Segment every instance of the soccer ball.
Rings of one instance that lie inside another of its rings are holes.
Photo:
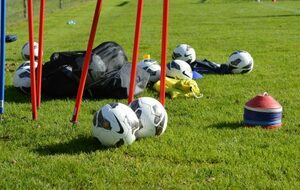
[[[119,146],[124,144],[127,145],[132,144],[136,139],[135,134],[139,127],[139,121],[136,115],[130,107],[124,104],[120,103],[110,103],[112,104],[107,104],[100,109],[95,113],[93,118],[92,135],[99,140],[102,145],[107,146]]]
[[[21,54],[23,59],[24,60],[26,60],[24,61],[30,60],[30,49],[28,41],[27,43],[23,45]],[[39,47],[38,43],[34,42],[34,57],[36,61],[38,58],[38,51]]]
[[[181,44],[177,46],[173,51],[172,57],[174,61],[176,59],[182,60],[190,64],[191,63],[195,61],[196,59],[196,53],[194,49],[195,48],[193,48],[189,45],[185,44]]]
[[[154,83],[158,81],[160,78],[161,68],[157,61],[150,59],[146,59],[142,60],[142,61],[138,63],[138,66],[143,69],[150,74],[150,76],[149,80]]]
[[[140,122],[140,128],[136,133],[136,137],[138,138],[154,136],[158,136],[162,135],[165,131],[167,127],[168,118],[167,113],[165,109],[161,103],[157,100],[153,98],[149,97],[142,97],[135,100],[129,104],[131,108],[136,114]]]
[[[30,93],[31,82],[30,75],[30,61],[25,61],[24,63],[19,66],[16,70],[13,77],[13,85],[17,88],[18,88],[23,92],[27,94],[28,93]],[[37,62],[35,62],[35,69],[37,66]]]
[[[253,58],[252,57],[248,52],[241,50],[240,51],[236,51],[232,53],[229,57],[229,62],[228,60],[229,68],[232,73],[236,74],[237,73],[242,73],[240,74],[247,73],[248,73],[252,71],[254,64]]]
[[[174,60],[167,64],[167,70],[166,72],[167,76],[172,78],[179,79],[192,79],[193,77],[193,75],[192,70],[190,65],[184,61],[180,60]]]
[[[96,54],[92,54],[91,56],[91,60],[90,62],[88,76],[90,77],[87,77],[87,84],[94,83],[96,81],[100,80],[101,78],[107,70],[107,68],[105,64],[101,58],[101,57]],[[83,61],[82,62],[83,64]]]

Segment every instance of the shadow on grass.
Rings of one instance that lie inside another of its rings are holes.
[[[190,3],[192,4],[196,4],[205,3],[209,0],[199,0],[196,2]]]
[[[123,1],[123,2],[115,6],[119,7],[122,7],[128,4],[130,2],[128,1]]]
[[[68,142],[66,142],[54,144],[42,146],[34,150],[36,152],[41,155],[45,156],[50,155],[54,155],[65,154],[74,155],[84,153],[90,153],[94,152],[98,150],[105,150],[109,148],[102,146],[101,145],[98,141],[98,140],[92,137],[86,137],[82,136],[72,140]]]
[[[251,16],[237,17],[233,17],[236,18],[274,18],[279,17],[277,18],[286,17],[296,17],[300,16],[300,14],[285,14],[281,15],[271,15],[257,16]]]
[[[214,124],[209,126],[210,128],[225,129],[230,129],[234,130],[235,129],[242,128],[244,127],[242,123],[243,122],[221,122],[223,123]]]
[[[30,89],[27,95],[19,89],[13,86],[6,86],[5,91],[5,96],[4,101],[10,103],[30,103],[31,101],[31,100]],[[47,101],[52,100],[55,98],[51,98],[43,96],[42,97],[42,101]],[[66,98],[60,98],[63,99],[68,99]]]
[[[30,94],[25,94],[18,89],[13,86],[6,86],[5,91],[5,95],[4,100],[5,102],[22,103],[26,103],[31,101],[31,99]]]
[[[13,86],[6,86],[5,91],[5,96],[4,101],[10,103],[30,103],[31,101],[31,97],[30,92],[27,94],[26,94],[17,88]],[[105,97],[107,96],[100,97],[94,98],[96,97],[91,97],[87,95],[84,94],[83,99],[90,100],[98,100],[111,99],[116,102],[121,100],[122,99],[127,99],[122,97],[119,98],[115,97],[117,98]],[[46,96],[42,96],[42,101],[61,100],[74,99],[75,101],[76,97],[76,94],[74,94],[74,97],[55,98]]]

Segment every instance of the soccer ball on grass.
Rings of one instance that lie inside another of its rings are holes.
[[[146,59],[142,60],[142,61],[138,63],[138,66],[143,69],[150,74],[150,76],[149,80],[154,83],[158,81],[160,79],[161,67],[159,63],[158,65],[158,62],[154,60],[150,59]]]
[[[172,56],[173,60],[180,59],[178,60],[182,60],[190,64],[191,63],[195,61],[196,59],[196,53],[194,49],[190,45],[186,44],[181,44],[177,46],[173,51],[173,52]]]
[[[253,68],[254,64],[254,62],[252,56],[246,51],[240,50],[232,53],[229,57],[228,63],[229,65],[229,69],[230,69],[232,73],[236,74],[238,73],[242,74],[251,72]]]
[[[193,75],[191,67],[187,62],[180,60],[174,60],[167,64],[167,66],[166,73],[168,77],[174,78],[177,79],[192,79],[193,77]]]
[[[167,113],[165,109],[161,103],[157,100],[153,98],[149,97],[142,97],[135,100],[129,104],[131,108],[136,114],[138,118],[140,123],[140,127],[139,129],[136,133],[136,137],[139,138],[155,136],[159,136],[163,134],[165,131],[167,127],[168,118]]]
[[[23,60],[28,61],[26,60],[30,60],[30,51],[29,42],[28,42],[24,44],[22,48],[22,52],[21,53]],[[34,42],[34,56],[35,60],[38,60],[38,51],[39,47],[38,43]]]
[[[130,107],[124,104],[120,103],[110,103],[112,104],[107,104],[100,109],[95,113],[93,118],[92,135],[99,140],[100,143],[105,146],[119,146],[124,144],[127,145],[132,144],[136,139],[135,134],[139,127],[139,121],[136,115]]]
[[[30,61],[25,61],[24,63],[19,66],[16,70],[13,77],[13,83],[14,87],[18,88],[23,92],[27,94],[28,93],[30,93],[31,82],[30,73]],[[35,69],[37,66],[37,62],[34,62],[35,66]]]

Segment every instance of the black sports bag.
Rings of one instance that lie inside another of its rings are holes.
[[[101,98],[105,97],[116,98],[124,98],[128,96],[130,77],[131,64],[129,64],[126,54],[121,46],[114,42],[105,42],[93,49],[85,87],[84,96],[94,98]],[[56,52],[52,54],[49,61],[43,67],[43,74],[42,93],[47,96],[54,98],[75,97],[77,92],[85,55],[85,51],[72,51],[70,52]],[[149,74],[141,69],[137,68],[136,87],[135,94],[141,93],[147,85],[149,78]]]

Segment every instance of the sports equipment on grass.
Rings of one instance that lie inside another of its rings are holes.
[[[190,97],[199,98],[203,97],[203,94],[201,93],[197,83],[195,80],[187,79],[180,79],[180,80],[167,77],[166,78],[166,93],[169,94],[172,99],[179,97]],[[157,81],[153,86],[154,89],[159,92],[161,83],[159,82],[161,81]]]
[[[37,102],[36,83],[36,78],[35,69],[34,61],[35,63],[34,52],[34,35],[33,16],[33,2],[32,0],[28,0],[27,2],[27,6],[28,10],[27,9],[28,15],[28,25],[29,43],[29,54],[31,73],[30,71],[31,87],[31,96],[32,112],[32,116],[33,120],[37,120],[38,115],[37,114]]]
[[[176,59],[182,60],[190,64],[191,63],[195,61],[196,59],[196,53],[194,49],[190,45],[186,44],[179,44],[173,51],[172,57],[174,61]]]
[[[6,43],[10,43],[13,42],[17,40],[17,35],[6,35],[5,37],[5,41]]]
[[[5,78],[5,41],[6,23],[6,0],[1,0],[0,7],[0,18],[1,22],[0,39],[0,45],[1,43],[0,50],[0,86],[0,115],[1,117],[4,111],[4,96]]]
[[[180,60],[174,60],[167,64],[167,76],[172,78],[179,79],[192,79],[193,77],[193,75],[192,70],[190,65],[184,61]]]
[[[138,138],[154,136],[158,136],[162,135],[165,131],[167,127],[168,118],[167,113],[165,109],[161,103],[157,100],[153,98],[149,97],[142,97],[135,100],[129,104],[129,105],[136,114],[138,118],[140,123],[140,127],[138,131],[136,133],[136,137]]]
[[[26,61],[30,60],[30,47],[28,42],[24,44],[22,48],[21,54],[24,61]],[[34,59],[37,60],[38,60],[38,54],[39,44],[36,42],[34,42]]]
[[[13,85],[18,88],[23,92],[27,94],[28,93],[30,93],[31,82],[30,79],[30,61],[25,61],[24,63],[19,66],[14,74],[13,79]],[[35,62],[35,69],[37,66],[37,62]]]
[[[44,37],[44,23],[45,5],[45,1],[47,0],[40,0],[40,4],[39,27],[39,41],[38,58],[37,77],[37,85],[36,89],[37,97],[37,108],[39,108],[41,103],[41,98],[42,80],[42,75],[43,59],[43,55]]]
[[[28,46],[29,52],[29,56],[31,72],[30,71],[31,77],[31,96],[32,112],[32,116],[33,120],[37,120],[38,115],[37,113],[37,109],[40,105],[41,99],[41,90],[42,70],[43,44],[44,24],[45,1],[46,0],[40,0],[40,5],[39,26],[39,42],[37,57],[38,62],[37,71],[37,77],[35,71],[35,67],[36,53],[34,41],[34,35],[33,16],[34,18],[33,9],[33,0],[27,0],[28,25],[29,42]]]
[[[102,5],[102,0],[97,0],[97,2],[94,14],[92,25],[89,38],[87,47],[86,54],[84,58],[84,63],[79,83],[75,105],[72,116],[71,122],[74,124],[76,124],[78,120],[78,116],[81,104],[85,86],[87,76],[89,67],[90,59],[92,52],[93,45],[96,33],[100,12]]]
[[[78,120],[78,116],[82,100],[88,69],[90,61],[90,57],[92,52],[92,48],[96,32],[98,22],[102,5],[102,0],[97,0],[94,16],[87,48],[86,55],[84,60],[84,64],[81,76],[78,90],[77,94],[76,101],[71,120],[73,124],[76,124]],[[137,10],[136,23],[134,43],[131,72],[130,81],[128,100],[128,103],[132,102],[134,97],[135,85],[137,65],[138,53],[140,37],[141,22],[143,5],[143,0],[138,0],[138,6]],[[168,20],[169,0],[163,0],[163,11],[162,32],[162,36],[161,59],[161,80],[162,84],[160,94],[160,101],[164,106],[165,100],[165,77],[166,73],[167,49],[167,44],[168,24]]]
[[[197,60],[190,64],[191,67],[194,72],[196,71],[197,72],[203,74],[232,74],[232,73],[229,69],[229,64],[221,64],[210,61],[206,59],[202,60]]]
[[[282,121],[282,107],[273,97],[269,95],[265,91],[265,93],[258,95],[247,102],[244,107],[244,120],[243,124],[246,126],[262,126],[262,127],[267,129],[278,128],[282,126],[281,119]]]
[[[254,64],[254,62],[252,56],[246,51],[240,50],[232,53],[229,57],[229,58],[228,62],[230,71],[235,74],[239,73],[242,74],[251,72],[253,68]]]
[[[102,98],[106,97],[111,98],[127,98],[129,89],[130,75],[131,65],[128,61],[124,49],[118,44],[115,42],[110,41],[102,43],[93,49],[92,53],[83,96],[86,98]],[[42,90],[43,94],[49,97],[56,98],[74,97],[77,91],[86,51],[67,51],[65,52],[55,52],[51,55],[50,60],[43,65],[43,83]],[[137,73],[135,94],[139,94],[145,89],[149,80],[150,74],[145,71],[141,68],[137,68]]]
[[[160,92],[160,101],[164,106],[165,102],[165,82],[166,70],[167,54],[167,50],[168,28],[168,22],[169,4],[169,0],[164,0],[163,3],[163,10],[162,31],[162,35],[161,56],[161,74],[160,79],[162,84]],[[136,22],[135,35],[133,52],[132,59],[132,68],[131,72],[130,89],[128,99],[128,103],[132,102],[134,98],[134,91],[135,85],[136,71],[138,55],[140,37],[142,20],[143,2],[143,0],[138,0],[138,6],[137,11]]]
[[[150,78],[149,80],[153,83],[154,83],[160,79],[161,68],[157,61],[150,59],[150,55],[145,55],[143,60],[138,63],[138,67],[142,68],[150,74]]]
[[[93,121],[92,132],[93,136],[99,140],[102,145],[107,146],[119,146],[124,144],[128,145],[133,143],[136,139],[135,134],[139,127],[139,121],[136,115],[130,107],[124,104],[120,103],[113,103],[111,104],[107,104],[97,111],[94,115]]]

